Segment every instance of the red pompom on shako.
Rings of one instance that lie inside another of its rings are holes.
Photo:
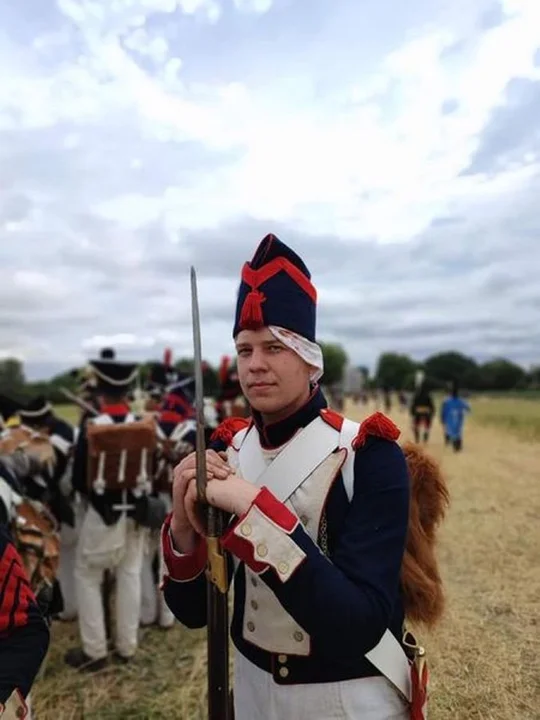
[[[242,330],[255,330],[266,326],[273,325],[288,329],[314,342],[316,330],[316,312],[317,292],[311,281],[311,274],[303,261],[294,251],[273,235],[269,233],[260,243],[251,261],[246,263],[242,269],[241,282],[238,294],[233,338]]]

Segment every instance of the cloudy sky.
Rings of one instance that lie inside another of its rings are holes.
[[[112,0],[23,0],[0,3],[0,355],[23,358],[29,377],[40,377],[89,357],[103,344],[114,344],[121,358],[158,358],[169,344],[177,356],[191,354],[189,264],[194,263],[199,273],[204,354],[213,361],[232,349],[231,328],[239,268],[267,232],[273,232],[304,256],[320,292],[319,338],[344,343],[352,362],[372,365],[382,350],[404,351],[420,358],[451,347],[483,359],[503,354],[525,365],[540,361],[540,4],[534,0]]]

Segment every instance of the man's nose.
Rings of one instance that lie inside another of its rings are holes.
[[[262,349],[255,348],[252,352],[250,358],[249,366],[249,370],[253,372],[258,371],[264,370],[267,368],[267,364],[265,355]]]

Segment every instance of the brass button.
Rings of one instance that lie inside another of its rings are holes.
[[[258,557],[265,557],[268,553],[268,549],[266,545],[262,543],[261,543],[259,544],[258,544],[256,549]]]
[[[282,678],[286,678],[289,674],[289,669],[286,667],[281,667],[279,670],[279,674]]]
[[[255,629],[255,624],[251,621],[250,621],[247,623],[247,627],[249,631],[253,632]]]
[[[278,662],[282,663],[282,664],[286,663],[288,659],[287,655],[283,654],[279,654],[281,655],[278,655]]]
[[[293,636],[296,641],[299,642],[303,642],[301,641],[305,638],[304,637],[303,633],[299,631],[295,631]]]
[[[257,579],[253,576],[252,575],[250,579],[253,587],[256,587],[258,583],[257,584]]]
[[[305,527],[308,523],[308,519],[307,516],[303,515],[299,517],[301,522]]]
[[[246,536],[246,537],[250,535],[252,531],[252,526],[247,522],[246,522],[241,525],[240,530],[242,535]]]
[[[280,574],[286,574],[289,570],[289,564],[283,561],[278,564],[278,570]]]
[[[251,607],[255,610],[259,609],[258,608],[258,604],[255,600],[251,600]]]

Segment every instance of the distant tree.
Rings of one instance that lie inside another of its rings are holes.
[[[0,392],[16,398],[25,394],[25,388],[26,382],[23,365],[17,358],[7,358],[0,361]]]
[[[346,365],[348,361],[348,357],[346,352],[340,344],[319,342],[322,350],[324,362],[324,374],[321,381],[323,385],[330,386],[339,383],[342,381]]]
[[[180,358],[174,365],[177,370],[184,373],[189,374],[193,374],[194,362],[193,358]]]
[[[500,391],[525,388],[527,385],[527,374],[523,368],[516,364],[504,358],[498,358],[482,365],[480,369],[485,389],[492,390],[500,390]]]
[[[462,386],[472,389],[479,389],[481,386],[481,374],[478,365],[474,359],[455,351],[450,351],[431,356],[425,361],[424,366],[426,376],[432,380],[435,385],[446,385],[453,380],[458,380]]]
[[[379,358],[375,375],[376,380],[378,387],[387,387],[396,390],[400,390],[409,386],[413,377],[418,364],[407,355],[389,352],[382,354]]]
[[[203,378],[204,387],[204,391],[206,396],[215,397],[218,392],[220,383],[219,382],[218,374],[217,369],[207,362],[204,367]]]
[[[540,387],[540,365],[538,366],[534,366],[529,370],[528,376],[529,382],[534,389]]]
[[[203,376],[204,391],[206,396],[214,396],[218,393],[219,383],[218,374],[216,369],[209,363],[204,361]],[[175,364],[175,368],[179,371],[188,375],[192,375],[194,372],[194,360],[191,358],[180,358]]]

